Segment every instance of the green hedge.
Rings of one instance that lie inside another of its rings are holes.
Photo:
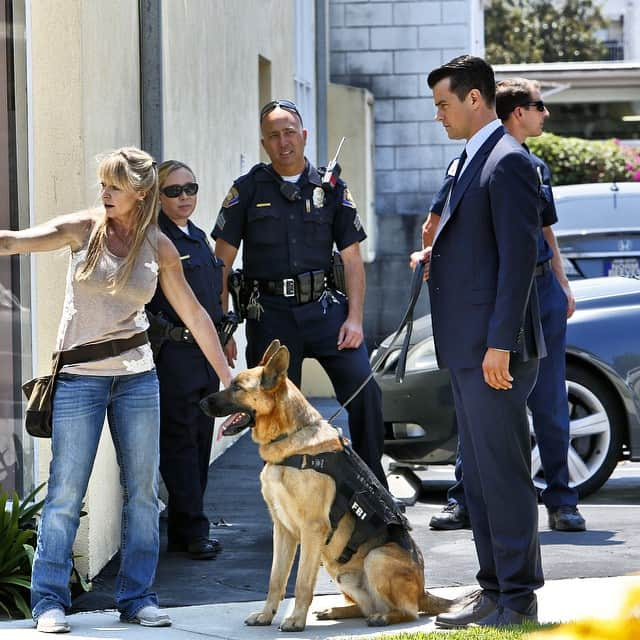
[[[538,137],[528,139],[527,144],[531,150],[548,164],[551,170],[554,185],[574,184],[600,182],[640,180],[640,156],[637,149],[621,146],[617,140],[594,141],[578,138],[562,137],[549,133],[545,133]]]

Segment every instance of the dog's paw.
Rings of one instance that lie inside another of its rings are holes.
[[[245,620],[245,624],[248,626],[268,626],[271,624],[273,617],[272,615],[268,615],[263,612],[256,612],[249,615]]]
[[[284,620],[279,627],[282,632],[299,632],[304,630],[305,628],[306,621],[299,621],[296,617],[292,616]]]
[[[385,626],[389,625],[389,620],[385,614],[374,614],[369,617],[366,620],[367,625],[373,627]]]

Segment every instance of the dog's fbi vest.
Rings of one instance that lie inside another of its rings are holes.
[[[348,562],[361,544],[376,534],[384,533],[385,542],[393,541],[411,552],[415,552],[414,545],[408,532],[411,528],[408,521],[389,492],[384,488],[369,468],[348,444],[343,450],[312,455],[304,454],[297,454],[284,459],[277,464],[303,470],[310,469],[332,476],[336,484],[336,494],[330,510],[331,531],[325,543],[329,543],[343,515],[349,511],[354,517],[356,525],[351,536],[338,559],[340,563]]]

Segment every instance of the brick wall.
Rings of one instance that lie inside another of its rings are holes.
[[[472,0],[426,0],[420,1],[386,0],[330,0],[330,70],[332,82],[368,88],[375,96],[376,178],[376,208],[378,224],[377,260],[367,266],[367,296],[365,308],[365,335],[370,346],[396,328],[407,302],[410,279],[407,254],[420,246],[420,228],[432,196],[440,185],[448,161],[459,152],[462,143],[449,141],[441,125],[434,121],[434,106],[426,81],[429,71],[444,62],[471,49],[470,27]],[[428,311],[427,295],[423,293],[418,313]]]

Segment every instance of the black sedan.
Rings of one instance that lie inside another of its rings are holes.
[[[595,491],[608,479],[619,460],[640,460],[640,279],[608,277],[573,281],[572,286],[577,302],[577,310],[568,323],[567,342],[567,385],[571,419],[569,459],[570,484],[577,487],[581,498]],[[437,368],[430,316],[425,316],[415,322],[403,383],[396,382],[396,367],[402,341],[402,335],[393,345],[389,336],[372,355],[372,361],[380,358],[382,365],[376,377],[383,394],[383,407],[386,430],[384,452],[400,464],[449,464],[454,462],[457,442],[456,423],[448,372]],[[546,485],[532,429],[532,473],[535,485],[541,489]]]

